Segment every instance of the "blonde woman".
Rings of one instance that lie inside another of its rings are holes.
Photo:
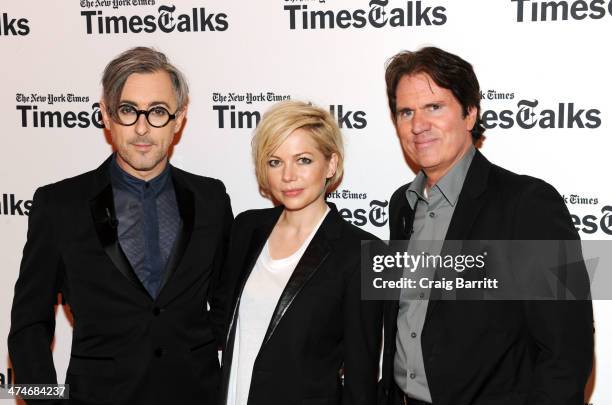
[[[252,147],[257,179],[262,193],[275,203],[276,208],[247,211],[237,216],[231,239],[227,271],[233,287],[233,305],[230,310],[226,343],[223,361],[221,404],[232,405],[345,404],[375,404],[381,334],[381,308],[378,302],[362,301],[360,297],[360,241],[377,238],[342,219],[334,205],[325,201],[325,195],[337,184],[343,173],[343,147],[341,134],[334,120],[326,110],[301,102],[291,101],[277,104],[264,115],[253,138]]]

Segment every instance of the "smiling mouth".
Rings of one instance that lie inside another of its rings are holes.
[[[433,145],[433,143],[437,141],[437,138],[432,138],[432,139],[416,141],[415,140],[414,144],[417,149],[421,149],[426,148],[432,145]]]
[[[290,190],[283,190],[282,192],[284,196],[289,197],[295,197],[299,195],[304,190],[302,189],[292,189]]]

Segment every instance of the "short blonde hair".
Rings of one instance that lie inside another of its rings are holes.
[[[257,180],[261,191],[264,195],[269,196],[269,185],[267,175],[267,163],[269,158],[296,129],[304,129],[310,133],[320,152],[329,160],[335,152],[338,158],[336,173],[326,182],[326,193],[334,189],[339,183],[343,174],[343,161],[344,155],[342,134],[336,122],[329,112],[321,108],[305,102],[292,100],[278,103],[272,106],[263,116],[257,127],[251,143],[253,159],[255,166]]]

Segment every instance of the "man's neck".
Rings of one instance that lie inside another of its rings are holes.
[[[154,179],[160,175],[164,171],[168,164],[167,158],[160,162],[160,163],[150,170],[137,170],[131,166],[126,162],[118,155],[116,155],[116,162],[120,169],[131,176],[144,181],[148,182]]]
[[[426,178],[425,188],[427,191],[437,184],[445,175],[452,171],[455,166],[464,158],[473,145],[469,144],[463,151],[455,160],[452,164],[443,168],[438,168],[436,167],[427,169],[423,168],[424,173]]]

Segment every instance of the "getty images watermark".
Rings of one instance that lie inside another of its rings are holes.
[[[612,241],[555,240],[551,241],[522,240],[518,241],[480,240],[462,241],[362,241],[361,271],[362,297],[368,300],[397,300],[400,295],[407,299],[470,300],[567,300],[612,299],[612,273],[603,271],[597,272],[597,268],[609,268],[612,264]]]

